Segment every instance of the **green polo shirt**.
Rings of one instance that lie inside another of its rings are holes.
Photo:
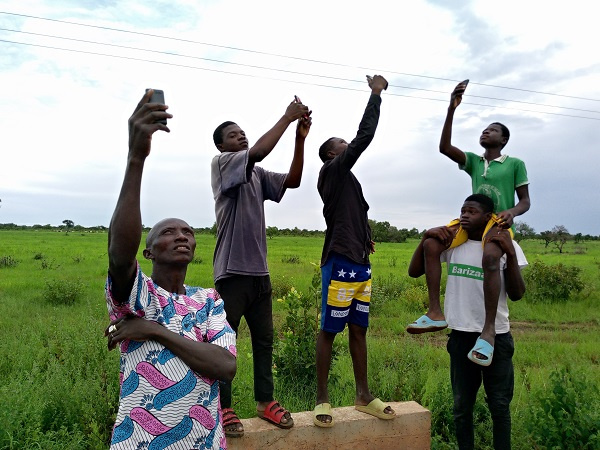
[[[496,159],[488,163],[482,155],[478,155],[470,152],[465,152],[466,158],[465,165],[459,165],[460,169],[465,171],[471,176],[472,182],[472,190],[474,194],[480,193],[489,196],[494,201],[494,212],[498,213],[514,207],[515,205],[515,191],[518,187],[529,184],[526,168],[524,162],[520,159],[503,155]]]

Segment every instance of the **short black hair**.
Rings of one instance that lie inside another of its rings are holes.
[[[217,146],[223,143],[223,130],[227,127],[231,125],[236,125],[236,123],[231,121],[225,121],[220,125],[216,128],[213,134],[213,139],[215,146]]]
[[[502,134],[502,136],[506,138],[507,140],[507,144],[510,137],[510,132],[508,128],[503,124],[499,122],[494,122],[490,125],[497,125],[500,127]],[[505,143],[503,147],[506,145]]]
[[[482,207],[484,213],[491,213],[494,209],[494,205],[493,200],[489,197],[483,194],[473,194],[465,199],[465,202],[472,201],[480,204]]]
[[[332,137],[327,140],[320,146],[318,154],[322,161],[322,162],[326,162],[329,158],[328,159],[327,154],[333,144],[333,139],[334,141],[335,137]]]

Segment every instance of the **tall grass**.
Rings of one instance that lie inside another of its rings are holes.
[[[38,231],[0,232],[0,257],[18,258],[19,264],[0,266],[0,449],[106,449],[118,404],[118,352],[107,352],[103,333],[108,321],[103,291],[107,267],[106,234],[86,233],[58,233]],[[531,407],[552,396],[553,372],[567,362],[589,384],[600,385],[598,342],[600,338],[599,308],[600,242],[591,242],[565,248],[563,255],[537,241],[526,241],[522,244],[529,261],[539,260],[549,264],[561,263],[580,267],[585,288],[565,303],[551,304],[528,303],[526,299],[509,304],[516,346],[514,361],[516,370],[515,395],[512,405],[514,448],[530,448],[540,444],[532,427]],[[377,244],[377,251],[373,256],[373,294],[368,342],[370,387],[374,394],[388,401],[415,400],[432,410],[433,448],[453,448],[452,400],[450,392],[446,332],[417,336],[408,335],[404,330],[407,324],[424,312],[426,299],[425,281],[409,279],[406,274],[408,263],[417,241],[398,244]],[[293,285],[299,292],[308,292],[315,267],[320,261],[322,238],[302,237],[275,237],[269,240],[269,264],[276,296],[283,296]],[[242,322],[238,338],[238,372],[233,385],[233,405],[241,417],[254,417],[251,346],[246,325]],[[336,381],[331,385],[330,396],[333,406],[353,405],[355,392],[351,361],[347,347],[348,333],[342,333],[335,339],[340,345],[339,358],[332,371]],[[199,235],[196,262],[189,267],[187,281],[189,285],[212,286],[212,254],[216,240],[211,236]],[[313,409],[315,393],[301,387],[285,390],[276,378],[276,398],[292,412]],[[58,280],[66,280],[81,288],[75,300],[67,305],[47,300],[45,286]],[[477,411],[477,434],[481,448],[491,448],[491,429],[482,393]],[[274,300],[274,320],[279,331],[285,320],[285,305]],[[590,390],[587,398],[576,397],[576,401],[598,405],[597,391]],[[151,265],[140,256],[141,267],[149,273]]]

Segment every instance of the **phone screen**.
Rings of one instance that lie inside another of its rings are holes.
[[[156,103],[165,104],[164,93],[164,91],[159,89],[153,89],[153,94],[150,98],[149,103]],[[165,118],[166,119],[161,119],[156,122],[161,123],[165,125],[167,124],[167,119]],[[148,90],[150,89],[146,89],[146,93]]]

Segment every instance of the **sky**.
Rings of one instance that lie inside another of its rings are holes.
[[[597,136],[600,124],[600,32],[591,2],[491,1],[305,1],[301,2],[224,0],[119,1],[115,0],[4,0],[0,2],[0,82],[4,89],[0,99],[0,223],[60,225],[65,218],[84,226],[109,225],[122,181],[128,150],[128,119],[147,87],[163,89],[172,118],[169,122],[170,133],[156,133],[145,168],[142,190],[142,219],[148,227],[165,217],[181,217],[194,227],[210,227],[215,220],[209,165],[217,151],[211,139],[214,128],[225,120],[233,120],[245,130],[251,145],[278,121],[295,94],[312,109],[313,124],[306,142],[304,173],[300,188],[288,191],[280,203],[266,202],[266,225],[281,228],[326,229],[316,185],[321,163],[317,153],[320,145],[331,136],[353,139],[370,93],[365,75],[382,74],[387,80],[376,137],[352,170],[362,184],[371,220],[386,221],[398,228],[431,228],[457,217],[464,198],[471,193],[470,177],[438,151],[439,139],[451,91],[461,79],[471,80],[454,120],[453,145],[480,154],[479,135],[491,121],[507,124],[512,136],[503,153],[525,160],[530,184],[531,210],[517,218],[540,232],[562,224],[572,233],[600,235],[600,184]],[[292,160],[295,127],[292,123],[272,153],[259,165],[269,170],[286,173]]]

